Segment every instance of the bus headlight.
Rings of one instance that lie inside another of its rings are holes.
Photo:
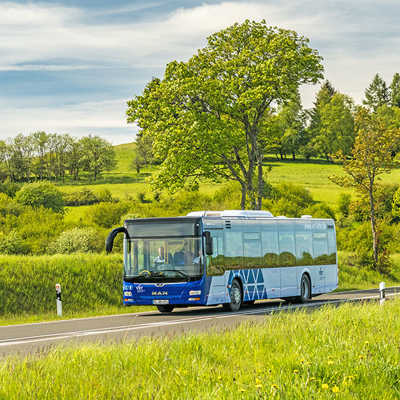
[[[132,292],[130,291],[125,291],[124,294],[125,297],[131,297],[132,296]]]
[[[201,290],[191,290],[190,292],[189,290],[189,295],[192,296],[201,295]]]

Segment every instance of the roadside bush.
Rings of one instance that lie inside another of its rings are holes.
[[[337,230],[337,236],[338,248],[341,250],[351,251],[353,255],[349,258],[353,264],[362,267],[372,268],[373,264],[373,258],[372,237],[371,226],[369,222],[363,222],[365,223]],[[379,252],[380,256],[377,268],[380,272],[389,273],[392,267],[389,255],[393,248],[395,228],[386,223],[381,222],[379,225]]]
[[[36,182],[34,183],[25,184],[16,194],[16,201],[20,204],[26,206],[30,206],[34,208],[44,207],[52,210],[58,213],[63,213],[64,209],[64,202],[62,193],[54,184],[47,182]]]
[[[63,291],[63,310],[70,312],[75,312],[83,310],[91,310],[104,305],[121,305],[122,279],[122,255],[116,255],[105,256],[101,255],[78,254],[80,255],[73,255],[36,256],[32,257],[20,256],[0,256],[0,314],[12,314],[53,312],[55,307],[54,294],[55,283],[60,283]]]
[[[50,254],[69,254],[79,252],[84,253],[101,252],[104,248],[104,237],[97,231],[93,228],[73,228],[73,229],[62,232],[58,238],[49,246],[48,250]]]

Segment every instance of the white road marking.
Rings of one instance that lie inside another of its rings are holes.
[[[216,313],[202,317],[192,317],[183,319],[168,321],[163,321],[133,325],[126,325],[114,327],[75,331],[17,338],[13,338],[0,340],[0,347],[12,346],[26,344],[75,338],[123,332],[127,332],[149,328],[161,327],[190,324],[208,320],[230,318],[242,315],[267,314],[292,309],[316,307],[327,304],[335,304],[375,299],[379,298],[378,294],[377,296],[367,296],[349,299],[329,300],[312,303],[307,303],[296,305],[288,305],[276,307],[268,307],[260,309],[248,310],[232,313],[228,312],[221,315],[221,313]],[[400,295],[400,293],[391,293],[386,295],[387,297]]]

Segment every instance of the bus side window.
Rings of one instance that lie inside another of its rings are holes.
[[[327,236],[328,236],[326,232],[316,233],[314,231],[313,236],[313,242],[314,264],[317,265],[321,265],[330,264],[329,260],[328,251],[328,240]]]
[[[282,266],[294,266],[296,263],[295,251],[294,238],[294,232],[279,232],[279,248],[280,252],[279,257],[279,264]]]
[[[313,255],[312,242],[312,236],[311,232],[295,232],[296,240],[296,265],[313,265],[313,258],[312,253]]]
[[[276,231],[277,230],[273,230],[274,226],[272,226],[270,231],[262,231],[262,263],[263,267],[274,267],[278,266],[279,258],[278,239],[278,235]]]
[[[225,269],[239,269],[243,268],[243,249],[242,232],[225,231],[225,258],[224,256],[225,264]]]
[[[245,267],[252,268],[262,268],[261,251],[261,242],[260,233],[243,233],[244,255],[244,261]]]

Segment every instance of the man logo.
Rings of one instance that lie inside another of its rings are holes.
[[[154,296],[163,296],[168,295],[168,292],[166,291],[153,291],[152,294]]]

